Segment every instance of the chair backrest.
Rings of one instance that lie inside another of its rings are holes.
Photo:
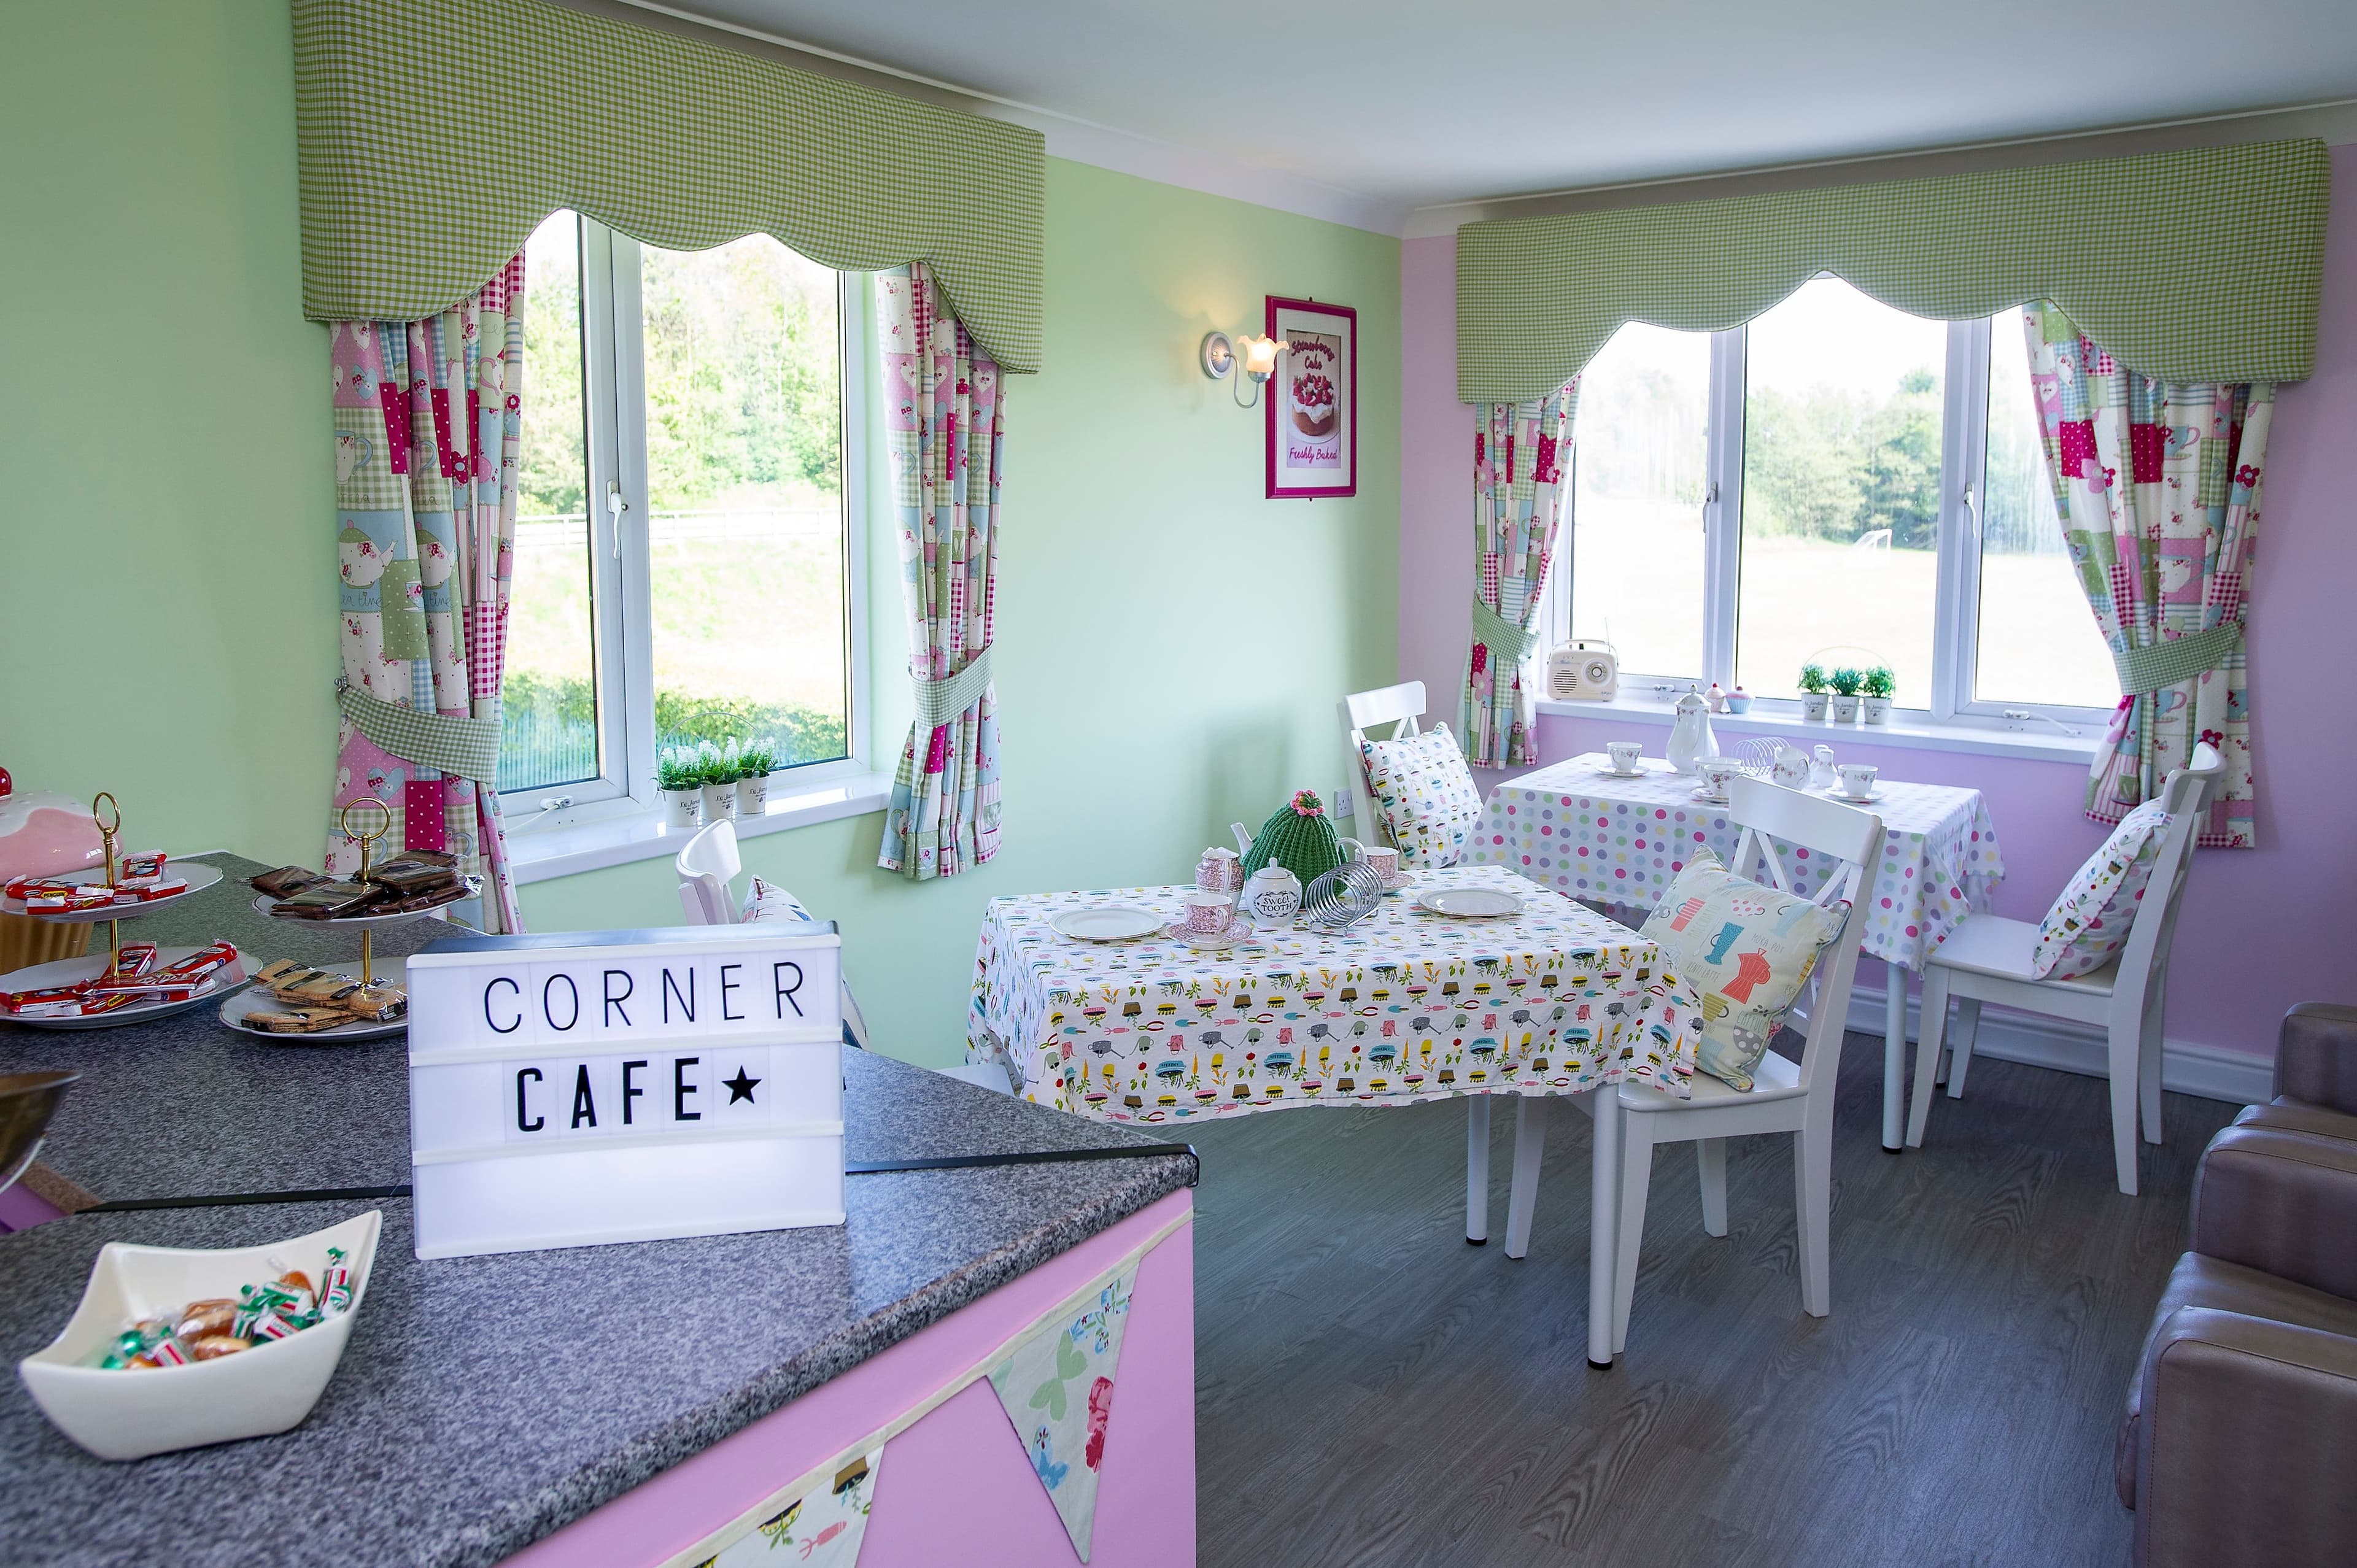
[[[681,900],[691,925],[722,925],[737,923],[731,884],[742,866],[733,823],[725,819],[707,825],[691,837],[675,859]]]
[[[2210,794],[2222,775],[2222,758],[2212,745],[2199,743],[2187,767],[2170,771],[2164,781],[2160,800],[2173,820],[2163,837],[2119,963],[2114,994],[2123,996],[2141,993],[2158,971],[2165,970],[2195,841]]]
[[[1426,707],[1426,694],[1424,682],[1417,680],[1347,696],[1340,704],[1340,715],[1348,735],[1349,771],[1357,817],[1355,833],[1363,843],[1389,844],[1393,840],[1376,814],[1367,781],[1361,747],[1367,728],[1391,724],[1394,727],[1388,738],[1409,738],[1420,734],[1419,722]]]
[[[1802,892],[1778,845],[1804,849],[1818,864],[1832,863],[1833,870],[1811,900],[1828,908],[1846,900],[1849,906],[1840,930],[1817,965],[1815,991],[1807,1006],[1805,1043],[1799,1079],[1805,1092],[1833,1092],[1865,916],[1865,893],[1872,885],[1867,869],[1876,862],[1883,838],[1883,824],[1877,814],[1747,776],[1731,781],[1727,816],[1742,830],[1728,870],[1798,896]],[[1764,861],[1767,875],[1757,877],[1751,868],[1755,859]]]

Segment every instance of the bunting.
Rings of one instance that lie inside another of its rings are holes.
[[[1098,1484],[1114,1389],[1114,1376],[1141,1256],[1133,1259],[1089,1301],[1017,1345],[991,1374],[990,1381],[1019,1439],[1025,1443],[1032,1467],[1061,1519],[1082,1563],[1090,1560]]]

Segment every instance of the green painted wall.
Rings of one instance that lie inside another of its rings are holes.
[[[748,841],[746,859],[843,926],[849,973],[884,1047],[921,1062],[955,1059],[975,934],[987,898],[1008,892],[1178,880],[1232,818],[1258,822],[1294,787],[1332,791],[1345,775],[1335,704],[1342,693],[1395,678],[1399,248],[1394,240],[1052,159],[1047,167],[1049,370],[1011,382],[998,657],[1006,831],[1001,855],[972,875],[916,886],[872,869],[880,819],[873,815]],[[7,8],[0,51],[16,62],[0,207],[50,243],[6,247],[0,279],[0,757],[26,786],[118,792],[140,841],[300,860],[317,854],[332,738],[333,578],[324,333],[300,321],[288,26],[282,0],[156,0],[141,5]],[[1198,371],[1195,345],[1210,328],[1257,330],[1265,294],[1340,300],[1361,313],[1361,494],[1348,500],[1263,500],[1262,419]],[[525,918],[535,930],[676,921],[675,882],[660,860],[525,887]],[[168,618],[76,657],[29,613],[96,608],[98,584]],[[887,597],[874,634],[878,711],[904,715],[899,620]],[[98,703],[125,693],[158,725],[145,739],[98,722]],[[888,538],[873,555],[885,585],[898,581]]]

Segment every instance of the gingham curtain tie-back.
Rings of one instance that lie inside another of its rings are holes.
[[[954,721],[979,701],[989,683],[995,643],[977,651],[964,669],[954,675],[936,680],[920,678],[913,681],[918,725],[932,729]]]
[[[338,685],[338,704],[342,714],[362,736],[393,757],[488,785],[495,784],[501,728],[501,721],[427,713],[382,702],[350,684]]]
[[[1473,639],[1489,649],[1493,660],[1506,666],[1519,665],[1537,645],[1541,634],[1534,628],[1525,629],[1506,620],[1477,596],[1472,604]]]
[[[2204,631],[2113,654],[2122,694],[2132,696],[2156,693],[2191,680],[2222,665],[2241,650],[2244,629],[2240,620],[2228,620]]]

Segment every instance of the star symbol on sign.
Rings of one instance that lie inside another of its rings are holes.
[[[740,1101],[754,1102],[753,1088],[763,1079],[749,1076],[741,1065],[733,1079],[719,1080],[732,1091],[728,1103],[732,1105]]]

